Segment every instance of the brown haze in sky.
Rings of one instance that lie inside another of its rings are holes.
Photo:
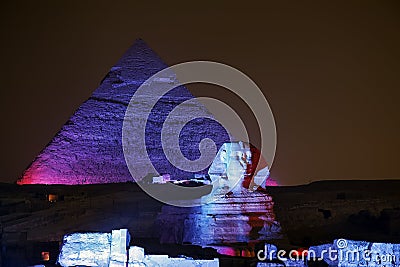
[[[271,177],[286,185],[307,183],[314,180],[331,179],[376,179],[399,178],[400,124],[400,6],[398,1],[297,1],[265,4],[261,6],[247,2],[240,4],[232,2],[203,1],[198,4],[165,2],[161,4],[138,1],[121,2],[117,1],[30,1],[15,3],[10,1],[0,9],[1,31],[1,102],[2,126],[0,179],[4,182],[14,182],[39,152],[51,139],[73,112],[88,98],[111,67],[137,38],[143,38],[169,65],[190,60],[210,60],[226,63],[246,73],[257,83],[267,98],[274,113],[278,135],[277,151]],[[216,97],[242,110],[243,103],[226,91],[196,84],[189,87],[196,95]],[[246,123],[251,129],[256,127],[252,117]],[[243,117],[249,117],[249,110],[239,111]],[[250,130],[256,144],[258,139],[256,132]]]

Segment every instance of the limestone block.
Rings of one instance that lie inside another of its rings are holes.
[[[145,263],[141,262],[130,262],[129,264],[128,262],[128,267],[148,267],[153,265],[146,265]]]
[[[129,249],[129,262],[132,263],[138,261],[143,261],[145,256],[144,249],[145,248],[135,246],[131,246]]]
[[[58,261],[59,264],[64,267],[81,265],[88,266],[108,267],[109,265],[110,252],[111,234],[109,233],[75,233],[64,236],[63,243],[59,256]]]
[[[156,266],[154,267],[161,266],[166,266],[167,262],[168,264],[169,259],[168,255],[146,255],[144,260],[143,262],[148,266]]]
[[[126,262],[123,262],[111,260],[109,266],[110,267],[126,267]]]
[[[148,266],[156,267],[158,266],[169,267],[218,267],[219,265],[219,261],[218,259],[208,260],[197,260],[186,258],[169,258],[168,255],[147,255],[144,260],[143,262]]]
[[[129,245],[130,239],[130,235],[127,229],[122,229],[118,230],[112,230],[111,251],[110,259],[113,261],[126,262],[127,262],[127,248]]]

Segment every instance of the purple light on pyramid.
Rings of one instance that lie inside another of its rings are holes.
[[[40,153],[26,170],[17,182],[19,184],[92,184],[134,181],[126,165],[122,147],[122,125],[126,109],[130,100],[139,86],[150,77],[168,66],[141,40],[137,40],[105,77],[89,99],[84,102],[45,148]],[[159,173],[169,174],[176,179],[189,174],[175,167],[165,158],[161,144],[161,131],[165,118],[172,109],[184,101],[195,97],[183,86],[179,86],[163,96],[153,109],[146,124],[146,148],[153,165]],[[209,119],[199,118],[188,123],[181,132],[179,142],[183,155],[192,160],[197,158],[200,154],[198,147],[200,141],[206,137],[212,139],[218,148],[225,142],[229,142],[229,136],[225,129],[217,122]],[[207,173],[207,169],[203,169],[202,173]]]

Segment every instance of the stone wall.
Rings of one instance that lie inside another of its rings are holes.
[[[195,260],[191,258],[171,258],[167,255],[145,255],[144,249],[136,246],[129,247],[130,235],[127,229],[121,229],[119,230],[113,230],[112,233],[74,233],[65,236],[59,257],[58,262],[61,266],[65,267],[81,265],[86,266],[111,267],[124,267],[150,266],[155,267],[159,266],[184,267],[219,267],[219,259],[207,260]]]

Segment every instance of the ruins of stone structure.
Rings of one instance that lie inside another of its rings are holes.
[[[145,255],[144,248],[133,246],[129,246],[130,240],[130,235],[127,229],[121,229],[119,230],[112,230],[112,233],[75,233],[64,236],[62,248],[58,258],[58,262],[62,267],[77,266],[118,267],[135,267],[140,266],[157,267],[161,266],[180,267],[219,267],[219,259],[207,260],[197,260],[186,258],[171,258],[167,255]]]
[[[57,262],[64,267],[83,265],[81,266],[115,267],[151,266],[153,267],[162,266],[181,267],[192,266],[216,267],[220,265],[218,259],[208,260],[195,260],[187,257],[177,258],[171,258],[167,255],[145,255],[145,249],[137,246],[129,246],[130,235],[127,229],[112,230],[112,233],[74,233],[65,236],[59,257]],[[315,246],[300,251],[296,250],[286,251],[281,249],[277,246],[266,243],[263,250],[256,253],[259,260],[257,267],[271,267],[286,266],[299,267],[308,266],[307,262],[319,262],[323,261],[330,266],[346,267],[377,266],[395,267],[400,265],[400,244],[365,242],[367,241],[356,241],[345,239],[336,239],[333,243]],[[204,225],[199,225],[198,230],[206,226]],[[197,234],[200,235],[205,233],[203,231]]]
[[[101,266],[103,267],[108,266],[110,259],[110,253],[111,241],[112,237],[110,233],[75,233],[68,235],[64,236],[62,249],[59,257],[58,262],[63,266],[74,266],[79,265],[96,266]]]

